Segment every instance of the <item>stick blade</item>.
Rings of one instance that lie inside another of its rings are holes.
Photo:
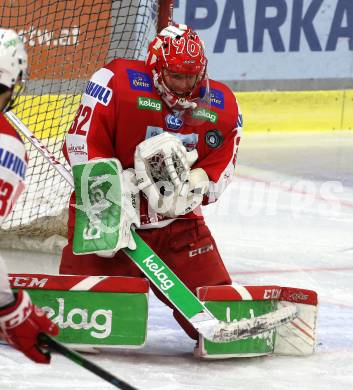
[[[297,309],[295,305],[289,305],[272,312],[259,316],[248,319],[244,319],[230,322],[220,321],[214,318],[202,320],[199,318],[191,320],[196,329],[208,340],[217,343],[222,343],[235,341],[255,336],[271,330],[279,326],[283,325],[297,317]]]

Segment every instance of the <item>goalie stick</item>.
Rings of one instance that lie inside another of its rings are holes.
[[[242,319],[238,321],[228,322],[218,320],[214,316],[205,306],[183,283],[166,265],[158,256],[142,239],[134,230],[132,233],[138,248],[134,251],[127,249],[122,249],[129,257],[142,271],[147,277],[197,330],[202,335],[207,339],[214,342],[227,342],[255,336],[284,324],[294,319],[298,313],[295,305],[286,306],[270,313],[248,319]],[[8,118],[43,156],[67,181],[74,188],[72,175],[70,171],[56,159],[56,158],[33,134],[14,113],[10,112],[5,114]]]
[[[124,381],[116,377],[110,373],[94,363],[84,357],[76,352],[68,348],[64,345],[51,337],[41,332],[38,337],[39,344],[51,350],[59,353],[74,362],[85,368],[108,382],[114,386],[122,390],[137,390],[137,388],[133,387]]]

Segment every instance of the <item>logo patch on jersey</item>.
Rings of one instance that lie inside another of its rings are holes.
[[[211,88],[210,91],[211,106],[218,107],[216,108],[224,109],[224,93],[221,91],[220,90]],[[203,87],[201,88],[200,89],[200,97],[202,97],[205,95],[206,89],[207,88]]]
[[[218,114],[215,112],[207,109],[202,108],[194,110],[192,116],[197,119],[202,120],[204,120],[212,123],[216,123],[218,119]]]
[[[86,149],[87,149],[86,145],[85,144],[79,145],[75,145],[71,144],[67,146],[68,153],[71,155],[73,154],[76,156],[87,156],[88,154]]]
[[[224,109],[224,94],[222,91],[215,89],[211,89],[211,105],[221,109]]]
[[[188,151],[190,151],[196,149],[198,142],[198,134],[193,133],[187,134],[173,133],[169,133],[180,139],[183,144],[187,150]],[[158,127],[152,126],[148,126],[147,128],[146,135],[145,139],[148,139],[152,137],[163,133],[165,129]]]
[[[223,143],[224,139],[220,131],[216,129],[215,129],[208,131],[205,135],[205,141],[207,145],[211,148],[218,148]]]
[[[158,112],[162,111],[162,102],[158,100],[146,97],[141,97],[141,96],[137,98],[137,103],[138,109],[143,110],[149,110],[158,111]]]
[[[183,124],[183,120],[176,115],[170,113],[165,117],[166,123],[166,125],[168,129],[173,130],[175,131],[180,129],[181,128]]]
[[[111,99],[112,95],[112,90],[97,83],[90,81],[89,81],[85,90],[85,95],[91,96],[92,97],[100,103],[106,106],[108,105]]]
[[[127,69],[130,86],[131,89],[147,91],[152,91],[152,81],[150,76],[146,73],[136,71],[132,69]]]

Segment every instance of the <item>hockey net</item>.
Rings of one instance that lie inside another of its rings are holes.
[[[6,0],[0,4],[0,26],[4,28],[12,28],[22,35],[29,55],[29,79],[24,93],[14,111],[19,118],[63,164],[67,166],[61,150],[65,134],[70,126],[80,101],[82,92],[87,81],[96,70],[114,58],[144,59],[148,43],[160,28],[167,25],[172,1],[166,0],[135,0],[131,1],[85,0],[68,1],[54,0]],[[17,203],[12,213],[0,229],[0,246],[8,248],[28,248],[47,251],[60,251],[63,242],[65,242],[68,204],[71,188],[66,182],[41,156],[35,148],[26,142],[29,159],[29,165],[26,176],[27,188]]]

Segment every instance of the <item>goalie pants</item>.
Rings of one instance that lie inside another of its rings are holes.
[[[194,220],[190,219],[178,219],[166,227],[155,229],[138,229],[139,234],[195,295],[197,287],[231,284],[231,280],[221,258],[214,240],[203,219]],[[73,231],[69,228],[69,243],[63,250],[59,274],[84,275],[96,276],[100,275],[143,277],[142,273],[123,251],[119,251],[112,259],[103,258],[94,254],[77,256],[72,253],[72,245]],[[190,337],[196,340],[198,339],[198,333],[189,323],[169,302],[154,285],[150,286],[158,298],[173,309],[173,314],[175,318]]]

